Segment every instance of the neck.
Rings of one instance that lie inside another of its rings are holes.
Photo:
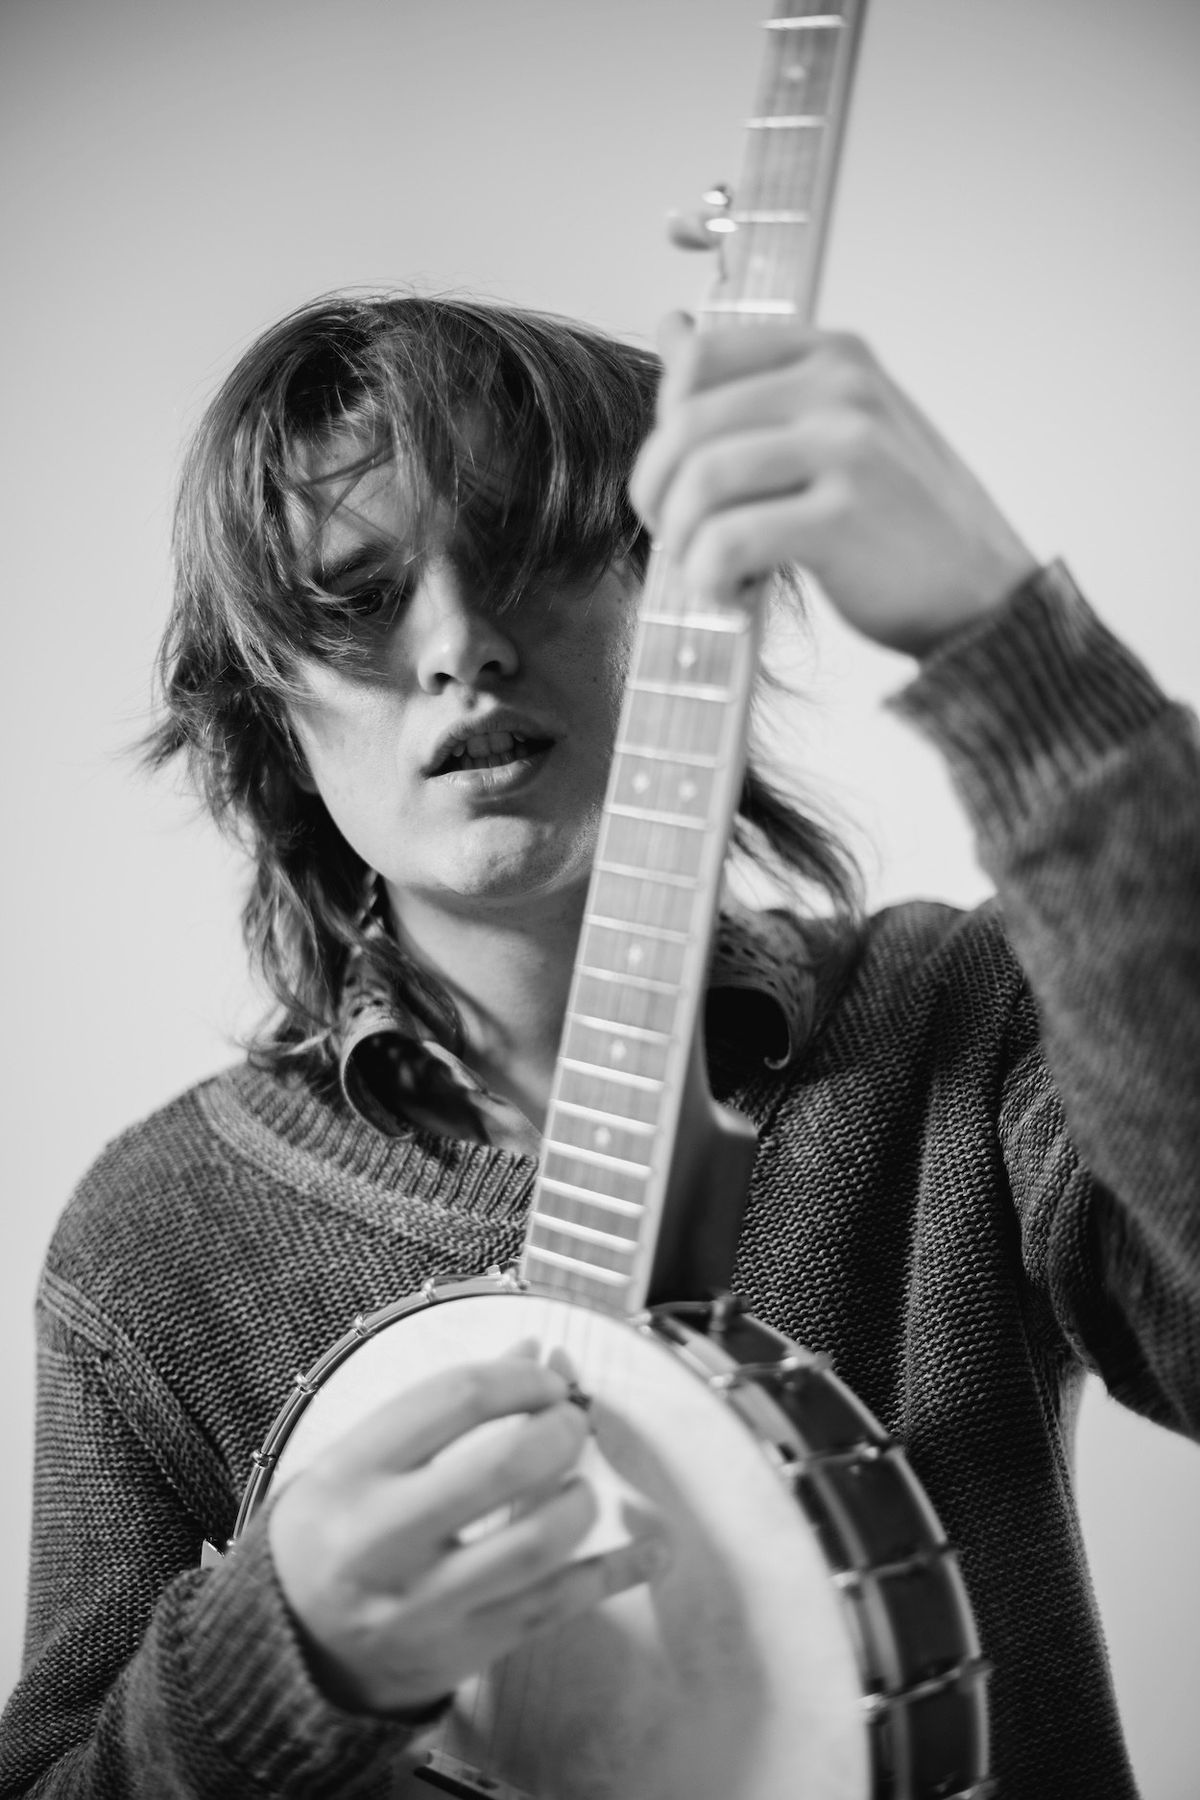
[[[437,901],[426,904],[406,894],[402,917],[392,901],[396,928],[406,948],[439,978],[462,1016],[466,1040],[464,1059],[489,1089],[514,1101],[539,1130],[544,1125],[583,912],[584,892],[580,890],[539,900],[526,897],[518,906],[458,911]]]

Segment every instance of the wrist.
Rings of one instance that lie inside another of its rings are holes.
[[[1169,703],[1138,660],[1093,613],[1060,561],[1038,569],[975,629],[958,632],[887,704],[926,734],[946,755],[952,779],[983,838],[1007,837],[1091,782],[1098,768],[1161,715]]]
[[[970,585],[957,592],[937,615],[921,622],[911,630],[905,643],[895,645],[924,664],[989,623],[1041,574],[1042,566],[1033,554],[1018,544],[1010,554],[991,560]]]

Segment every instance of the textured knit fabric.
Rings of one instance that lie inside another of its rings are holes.
[[[1200,743],[1193,717],[1170,703],[1052,570],[928,663],[897,704],[943,747],[1000,898],[973,914],[916,902],[873,918],[858,960],[787,1067],[764,1055],[754,1007],[723,1009],[714,1085],[758,1124],[760,1147],[741,1237],[736,1284],[764,1320],[821,1352],[905,1447],[961,1557],[992,1676],[995,1765],[1003,1800],[1127,1800],[1132,1791],[1070,1489],[1070,1435],[1084,1368],[1095,1368],[1121,1399],[1178,1430],[1200,1430]],[[432,1271],[475,1271],[518,1251],[534,1163],[488,1143],[377,1131],[348,1106],[240,1067],[190,1092],[108,1147],[64,1215],[50,1251],[38,1309],[41,1380],[27,1663],[3,1724],[0,1795],[204,1797],[383,1795],[402,1725],[340,1712],[314,1686],[274,1578],[260,1520],[221,1567],[197,1571],[200,1541],[229,1535],[249,1462],[293,1375],[344,1331],[353,1315],[412,1290]],[[766,922],[765,955],[778,955],[779,921]]]

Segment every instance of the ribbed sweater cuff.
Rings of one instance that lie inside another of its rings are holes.
[[[268,1793],[352,1794],[410,1744],[415,1728],[386,1719],[344,1712],[325,1698],[314,1682],[275,1573],[265,1528],[249,1531],[223,1565],[198,1579],[184,1633],[196,1710],[239,1774],[248,1775]]]
[[[886,704],[929,736],[945,755],[953,779],[975,823],[988,836],[1006,836],[1089,774],[1109,752],[1124,743],[1163,712],[1167,700],[1142,664],[1098,619],[1060,561],[1038,570],[987,619],[950,640],[924,663],[917,677]]]

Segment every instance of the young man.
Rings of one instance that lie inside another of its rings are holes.
[[[970,915],[919,903],[861,921],[846,860],[750,766],[738,838],[798,894],[796,909],[723,917],[712,974],[708,1044],[715,1090],[762,1128],[734,1279],[753,1312],[818,1349],[904,1445],[961,1557],[992,1676],[995,1767],[1004,1800],[1133,1795],[1069,1491],[1070,1431],[1084,1369],[1153,1418],[1194,1433],[1200,1423],[1200,1241],[1193,1188],[1200,1144],[1200,839],[1197,731],[1089,611],[1060,566],[1041,570],[976,481],[858,342],[789,328],[702,335],[672,324],[654,429],[654,359],[563,322],[467,304],[406,299],[320,303],[285,321],[250,350],[212,405],[185,469],[157,757],[185,750],[214,814],[242,831],[255,863],[245,929],[280,1005],[246,1063],[187,1094],[107,1149],[65,1215],[49,1255],[39,1311],[43,1373],[27,1662],[4,1724],[0,1795],[385,1794],[396,1754],[455,1684],[523,1638],[655,1573],[652,1545],[572,1562],[595,1505],[575,1467],[586,1427],[562,1376],[521,1352],[435,1380],[394,1401],[287,1486],[223,1565],[198,1569],[200,1542],[229,1536],[248,1464],[289,1380],[365,1310],[416,1289],[431,1270],[485,1269],[520,1246],[648,544],[625,490],[699,592],[735,607],[746,579],[798,563],[861,631],[921,661],[898,706],[944,750],[1001,901]],[[516,1451],[481,1445],[448,1468],[428,1459],[485,1418],[517,1416]],[[458,1533],[512,1498],[517,1521],[480,1541]]]

